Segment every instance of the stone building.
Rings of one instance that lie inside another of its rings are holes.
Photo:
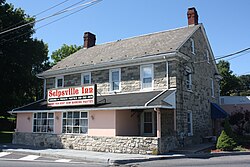
[[[50,69],[37,76],[44,80],[44,99],[10,111],[17,114],[17,128],[13,138],[14,143],[48,147],[57,148],[66,148],[108,152],[145,154],[154,152],[163,153],[175,148],[190,144],[201,143],[203,137],[212,135],[213,122],[211,118],[211,103],[218,103],[219,95],[218,73],[211,48],[203,25],[198,23],[198,15],[195,8],[189,8],[187,13],[188,19],[188,26],[180,28],[139,36],[98,45],[95,44],[96,36],[88,31],[84,35],[84,48],[59,62]]]

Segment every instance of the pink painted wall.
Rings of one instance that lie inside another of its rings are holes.
[[[119,110],[117,111],[116,112],[116,135],[119,136],[138,136],[139,134],[139,125],[138,127],[139,120],[137,114],[135,114],[131,117],[131,114],[133,114],[130,110]]]
[[[116,115],[116,111],[110,110],[108,110],[103,111],[90,111],[89,114],[89,124],[88,135],[93,136],[116,136]]]
[[[247,110],[250,111],[250,104],[235,104],[237,105],[232,104],[228,104],[226,105],[221,105],[221,106],[227,113],[231,114],[233,112],[238,112]]]
[[[54,133],[56,134],[60,134],[62,131],[62,112],[55,112],[54,119]]]
[[[16,131],[19,132],[32,132],[32,126],[33,114],[31,113],[18,113],[17,116]]]

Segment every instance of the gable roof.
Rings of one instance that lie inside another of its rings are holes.
[[[69,56],[59,62],[54,66],[50,69],[38,75],[38,76],[42,76],[54,74],[61,71],[66,71],[70,69],[76,69],[83,66],[88,67],[94,66],[97,64],[101,64],[139,58],[145,57],[149,55],[158,55],[163,53],[167,53],[176,52],[185,41],[202,25],[196,25],[194,26],[190,26],[176,29],[143,35],[126,39],[120,40],[113,42],[102,44],[91,47],[87,49],[84,48]]]

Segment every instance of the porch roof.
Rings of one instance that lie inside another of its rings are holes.
[[[158,108],[166,108],[173,109],[176,107],[175,106],[168,103],[165,99],[174,93],[175,93],[175,89],[171,90],[159,91],[141,92],[135,93],[118,94],[99,96],[97,98],[97,104],[93,106],[87,105],[89,106],[82,106],[52,107],[48,107],[46,99],[43,99],[18,108],[12,110],[10,113],[31,112],[55,112],[71,110],[114,110],[133,109],[137,109]]]

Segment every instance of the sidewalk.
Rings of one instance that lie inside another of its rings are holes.
[[[51,157],[60,158],[64,158],[78,160],[82,160],[94,162],[110,164],[110,165],[115,164],[122,164],[139,162],[155,160],[166,159],[171,158],[169,159],[178,158],[183,158],[186,156],[184,155],[180,154],[176,154],[154,155],[150,155],[130,154],[110,153],[100,152],[86,151],[82,150],[60,149],[54,149],[40,148],[29,146],[24,145],[4,144],[0,144],[0,152],[14,152],[28,154]]]
[[[232,152],[210,153],[203,153],[198,151],[203,149],[205,145],[195,145],[192,147],[187,147],[187,150],[191,153],[180,154],[176,153],[172,153],[161,155],[151,155],[129,154],[113,153],[97,152],[80,150],[62,149],[54,149],[40,148],[29,146],[24,145],[4,144],[0,144],[0,152],[13,152],[27,154],[37,155],[41,156],[58,158],[71,159],[77,160],[94,162],[108,164],[108,165],[119,164],[135,163],[156,160],[168,159],[189,158],[208,158],[221,156],[240,155],[250,155],[250,152]]]

